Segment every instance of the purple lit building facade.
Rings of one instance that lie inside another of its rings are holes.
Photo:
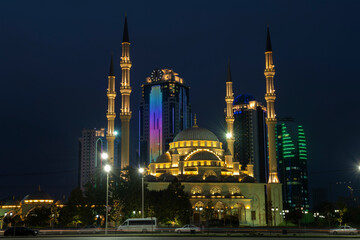
[[[139,145],[140,163],[146,165],[156,160],[157,158],[168,150],[169,146],[176,134],[183,130],[192,126],[191,121],[191,108],[189,98],[189,87],[185,86],[182,79],[173,70],[167,69],[155,69],[146,80],[146,84],[142,84],[142,99],[140,104],[139,117]]]

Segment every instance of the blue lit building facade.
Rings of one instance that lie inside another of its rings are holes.
[[[298,209],[303,210],[308,210],[309,208],[308,174],[307,171],[307,146],[306,137],[302,125],[297,124],[291,117],[286,119],[279,119],[276,130],[277,142],[277,156],[279,179],[283,186],[283,194],[284,208]]]
[[[183,79],[178,76],[173,70],[167,69],[155,69],[146,80],[147,83],[142,85],[142,99],[140,104],[139,117],[139,151],[140,163],[147,165],[155,160],[169,149],[169,144],[179,132],[192,126],[191,121],[191,109],[189,93],[189,87],[183,84]]]
[[[243,169],[249,163],[254,165],[254,176],[257,182],[265,183],[267,178],[267,151],[266,144],[267,140],[266,135],[266,128],[265,121],[266,111],[265,107],[252,96],[247,94],[241,94],[235,98],[233,103],[234,119],[234,157],[235,161],[240,162]]]

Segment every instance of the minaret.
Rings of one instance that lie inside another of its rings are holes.
[[[108,107],[106,116],[108,120],[107,134],[106,136],[108,152],[109,162],[112,165],[114,165],[114,142],[115,138],[114,129],[114,122],[116,117],[115,108],[115,100],[116,96],[115,83],[115,78],[113,62],[113,56],[111,56],[110,68],[109,72],[108,81],[108,87],[107,91],[108,103]]]
[[[233,104],[234,98],[233,94],[232,81],[230,67],[230,61],[228,64],[227,74],[226,85],[226,94],[225,98],[226,106],[226,115],[227,131],[226,136],[228,148],[232,156],[233,158],[234,156],[234,141],[233,126],[234,122],[233,109]]]
[[[274,85],[275,66],[273,65],[272,49],[270,37],[269,26],[267,29],[267,38],[265,56],[265,65],[266,65],[264,73],[266,80],[266,90],[265,99],[267,103],[267,113],[266,122],[268,134],[268,141],[269,163],[269,176],[268,183],[279,183],[278,175],[277,171],[276,148],[275,137],[276,117],[275,110],[274,106],[276,97]]]
[[[130,107],[130,96],[131,92],[130,79],[130,69],[132,65],[130,58],[130,43],[129,38],[127,21],[127,17],[125,16],[124,30],[123,34],[122,49],[122,55],[120,64],[122,72],[122,80],[120,90],[122,101],[121,109],[120,113],[121,125],[121,168],[123,169],[129,166],[129,151],[130,125],[130,121],[132,114]]]

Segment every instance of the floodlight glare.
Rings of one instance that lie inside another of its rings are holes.
[[[141,174],[144,173],[145,169],[143,168],[139,168],[139,171]]]
[[[107,160],[108,158],[108,154],[105,152],[104,151],[101,155],[101,157],[103,160]]]
[[[233,136],[232,135],[229,131],[227,134],[226,132],[226,138],[229,139]]]
[[[111,171],[111,166],[107,164],[107,165],[104,166],[104,169],[107,173]]]

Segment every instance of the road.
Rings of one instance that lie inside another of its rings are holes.
[[[57,236],[46,236],[42,235],[35,237],[26,237],[26,239],[31,240],[47,239],[62,240],[76,239],[77,240],[113,240],[177,240],[185,239],[208,240],[224,240],[231,239],[252,240],[257,239],[276,240],[280,239],[315,240],[319,240],[319,238],[327,239],[335,239],[339,240],[344,239],[360,239],[360,235],[356,236],[336,236],[336,238],[333,238],[333,236],[326,235],[310,236],[296,236],[294,237],[290,235],[280,235],[277,237],[266,235],[268,236],[256,237],[247,237],[249,236],[239,234],[227,236],[225,234],[211,235],[209,236],[201,234],[191,235],[185,235],[179,236],[174,234],[174,236],[161,234],[154,236],[144,235],[140,234],[136,235],[128,235],[124,234],[118,235],[108,235],[98,234],[98,236],[94,235],[79,235]],[[15,238],[9,237],[3,238],[8,239],[19,239],[19,237]]]
[[[26,237],[26,239],[31,240],[37,240],[43,238],[43,239],[66,240],[72,239],[81,240],[110,240],[114,239],[129,240],[159,240],[159,237],[149,237],[135,236],[131,236],[103,237],[105,236],[99,237],[90,237],[86,236],[72,237],[71,236],[65,237],[64,236],[60,237],[53,237],[47,236],[49,237],[38,237],[32,238]],[[278,238],[272,237],[230,237],[232,238],[226,237],[201,237],[191,236],[185,237],[187,236],[179,237],[165,237],[165,236],[160,238],[160,239],[173,240],[190,239],[203,240],[224,240],[231,239],[252,240],[257,239],[276,240],[281,239],[314,240],[319,240],[319,238],[318,237],[314,238],[310,237],[309,238],[303,237],[295,237],[297,238],[285,237]],[[359,237],[338,237],[335,239],[339,240],[343,239],[347,240],[352,239],[359,239]],[[18,238],[5,238],[8,239],[20,239]],[[322,239],[326,239],[328,238],[324,238]]]

